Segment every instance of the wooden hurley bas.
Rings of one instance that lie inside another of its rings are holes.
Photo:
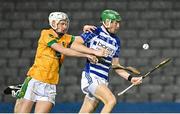
[[[140,71],[135,68],[130,66],[126,67],[119,65],[113,65],[112,63],[112,68],[115,69],[122,69],[130,72],[136,75],[140,75]]]

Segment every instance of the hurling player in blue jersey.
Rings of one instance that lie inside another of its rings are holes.
[[[98,27],[94,30],[92,32],[88,32],[81,34],[81,37],[76,37],[77,39],[75,40],[79,39],[79,43],[84,43],[87,47],[92,48],[97,50],[103,48],[107,50],[109,56],[105,57],[101,58],[102,59],[98,63],[94,64],[87,60],[85,67],[82,73],[81,86],[81,88],[84,94],[86,94],[83,104],[80,110],[80,113],[84,113],[93,112],[97,106],[98,102],[101,101],[105,104],[101,112],[106,113],[111,112],[113,108],[116,103],[116,99],[115,97],[108,87],[108,83],[109,77],[108,78],[109,71],[111,67],[111,64],[117,65],[121,62],[119,62],[120,44],[120,39],[116,34],[120,27],[121,17],[118,12],[117,12],[113,10],[104,10],[101,15],[102,26]],[[125,79],[136,85],[141,83],[141,81],[138,81],[143,77],[134,77],[124,70],[116,69],[115,68],[116,73]]]

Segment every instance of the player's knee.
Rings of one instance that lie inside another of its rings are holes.
[[[117,101],[114,95],[113,97],[112,95],[111,99],[108,100],[108,105],[113,106],[117,103]]]
[[[113,105],[114,106],[117,102],[116,97],[115,99],[114,95],[111,101],[111,105]]]

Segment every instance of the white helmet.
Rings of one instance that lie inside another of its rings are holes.
[[[49,24],[53,29],[57,29],[57,24],[60,22],[58,21],[66,20],[68,22],[68,26],[69,28],[69,19],[66,13],[60,12],[52,12],[51,14],[50,12],[49,19]],[[52,26],[52,21],[55,21],[56,22],[55,26]],[[66,29],[68,30],[68,28]]]

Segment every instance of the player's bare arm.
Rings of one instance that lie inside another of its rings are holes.
[[[142,81],[140,79],[143,77],[132,77],[126,70],[120,69],[115,69],[115,72],[120,76],[127,80],[128,80],[132,83],[136,85],[142,83]],[[119,58],[113,58],[112,63],[114,65],[120,65]]]
[[[106,57],[107,55],[107,54],[106,50],[102,48],[103,49],[98,50],[90,49],[92,48],[88,48],[82,44],[84,43],[83,39],[79,36],[76,36],[75,39],[76,40],[72,43],[71,48],[77,51],[84,53],[91,54],[101,57]]]
[[[61,45],[63,44],[53,43],[55,44],[51,45],[51,49],[52,48],[57,51],[65,55],[69,56],[82,57],[86,57],[92,61],[92,62],[96,63],[97,59],[94,55],[87,54],[76,51],[70,48],[66,48]]]

